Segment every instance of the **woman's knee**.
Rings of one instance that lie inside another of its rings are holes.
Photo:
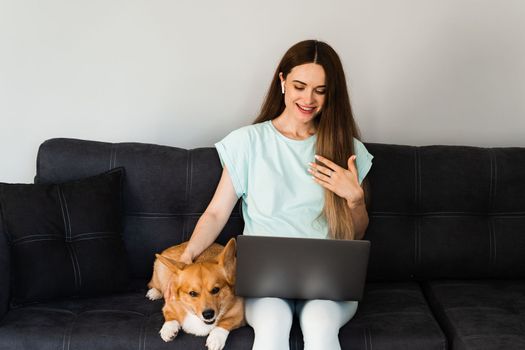
[[[333,333],[337,334],[340,328],[350,320],[355,314],[358,303],[354,301],[345,301],[315,300],[310,300],[302,303],[298,306],[299,319],[303,333],[307,332],[322,333]]]
[[[284,299],[272,298],[250,298],[245,300],[245,309],[246,321],[254,330],[255,336],[252,350],[289,350],[289,337],[293,316],[293,302]]]
[[[300,302],[297,306],[304,341],[304,345],[305,350],[330,349],[340,349],[339,338],[338,340],[339,329],[354,316],[357,308],[357,302],[338,302],[326,300],[309,300],[311,301]]]
[[[272,332],[276,331],[287,332],[289,335],[293,319],[293,303],[289,300],[277,298],[250,298],[245,300],[245,313],[247,322],[256,332],[266,330]]]

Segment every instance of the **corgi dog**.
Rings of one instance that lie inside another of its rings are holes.
[[[156,255],[152,279],[148,284],[149,290],[146,295],[152,301],[163,297],[165,303],[162,310],[165,320],[160,332],[161,338],[167,342],[174,339],[181,328],[186,332],[199,336],[207,336],[206,347],[210,350],[223,350],[230,331],[244,325],[244,300],[234,295],[236,254],[236,241],[232,238],[225,247],[214,243],[195,259],[194,263],[187,265],[178,261],[186,246],[187,242],[171,247]]]

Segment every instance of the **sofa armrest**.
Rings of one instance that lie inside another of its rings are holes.
[[[10,292],[11,287],[10,270],[10,250],[8,242],[6,237],[2,229],[3,225],[0,214],[0,321],[7,312],[9,308]]]

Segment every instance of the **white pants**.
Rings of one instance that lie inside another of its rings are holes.
[[[358,302],[352,301],[306,300],[308,301],[273,298],[246,298],[245,303],[246,322],[254,329],[255,338],[252,350],[289,350],[289,335],[295,311],[299,319],[304,341],[304,350],[341,350],[338,337],[339,329],[353,317],[357,309]]]

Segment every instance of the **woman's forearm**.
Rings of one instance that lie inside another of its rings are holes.
[[[186,253],[188,253],[193,260],[203,252],[208,247],[214,242],[222,230],[226,223],[221,221],[218,217],[208,212],[204,212],[199,219],[186,248]]]

